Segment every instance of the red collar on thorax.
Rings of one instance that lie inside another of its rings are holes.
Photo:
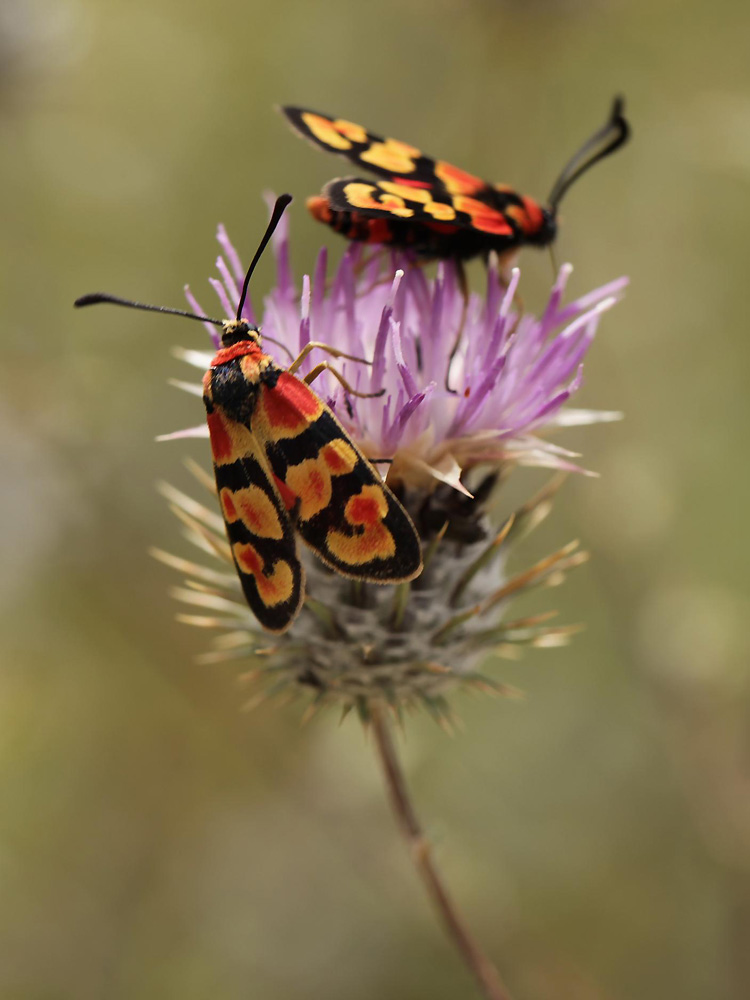
[[[241,341],[231,347],[219,349],[212,361],[210,367],[213,368],[226,363],[236,358],[248,355],[252,355],[259,356],[263,353],[258,344],[252,341]]]

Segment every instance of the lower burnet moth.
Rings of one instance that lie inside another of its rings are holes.
[[[263,628],[280,634],[291,625],[305,598],[305,574],[297,547],[297,534],[323,562],[342,575],[360,580],[394,584],[414,579],[422,570],[421,542],[409,515],[327,406],[308,385],[324,368],[332,372],[350,393],[358,395],[326,361],[302,379],[293,374],[312,348],[321,348],[333,356],[363,361],[320,343],[310,343],[288,369],[281,368],[262,350],[260,330],[241,318],[250,277],[291,197],[285,194],[277,200],[269,225],[247,272],[235,318],[221,321],[175,309],[144,304],[101,293],[86,295],[75,301],[77,307],[105,302],[140,309],[175,314],[221,326],[221,345],[204,377],[203,390],[218,495],[232,555],[246,600]]]

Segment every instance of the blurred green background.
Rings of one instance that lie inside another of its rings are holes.
[[[558,256],[575,262],[575,293],[627,272],[633,281],[626,300],[604,319],[588,365],[582,405],[625,410],[624,423],[565,432],[602,479],[568,481],[553,515],[527,546],[528,561],[578,536],[594,556],[560,591],[536,593],[520,611],[560,607],[562,620],[588,622],[569,649],[531,651],[520,664],[497,663],[493,675],[525,690],[525,701],[455,700],[466,729],[451,741],[426,719],[411,723],[403,750],[409,775],[450,884],[519,1000],[739,1000],[750,995],[750,754],[747,596],[748,421],[747,234],[750,229],[750,8],[746,3],[464,0],[260,3],[256,0],[5,0],[0,17],[3,352],[0,401],[3,529],[0,707],[0,996],[9,1000],[136,998],[307,1000],[474,997],[473,984],[441,936],[393,826],[371,753],[356,722],[324,717],[301,729],[299,705],[241,714],[236,669],[195,665],[209,636],[174,622],[170,572],[145,555],[152,543],[188,554],[153,485],[161,476],[186,487],[183,456],[208,457],[204,442],[155,444],[154,435],[201,421],[200,402],[167,388],[166,378],[185,375],[169,353],[173,343],[206,348],[201,328],[114,310],[74,315],[73,297],[98,288],[178,306],[187,280],[207,304],[216,224],[223,220],[247,260],[267,218],[260,191],[291,189],[295,265],[307,270],[320,243],[344,247],[306,217],[302,202],[340,167],[292,136],[272,106],[294,102],[345,116],[543,199],[563,161],[604,117],[613,93],[625,93],[635,139],[592,173],[566,198]],[[525,304],[539,308],[550,279],[549,257],[529,250],[523,256]],[[512,487],[525,496],[543,480],[522,470]],[[266,260],[257,274],[256,296],[269,286],[273,266]]]

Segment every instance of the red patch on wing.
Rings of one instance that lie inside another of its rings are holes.
[[[505,218],[502,213],[475,199],[459,195],[454,198],[454,205],[457,210],[467,213],[470,217],[474,228],[482,231],[500,235],[514,235],[514,231]]]
[[[524,196],[523,201],[528,220],[528,224],[527,231],[532,233],[537,231],[543,227],[545,219],[543,211],[537,202],[530,198]]]
[[[321,412],[322,404],[311,390],[303,382],[284,371],[279,377],[273,389],[267,389],[264,395],[264,405],[269,420],[272,426],[283,428],[295,428],[300,424],[300,417],[315,420]]]
[[[398,182],[399,184],[410,187],[420,189],[430,189],[434,186],[430,182],[398,177]]]
[[[327,493],[328,482],[323,476],[319,470],[315,469],[311,473],[308,480],[308,487],[312,494],[318,499],[325,497]]]
[[[226,521],[231,522],[238,520],[238,515],[236,506],[234,502],[230,491],[226,488],[221,491],[220,499]]]
[[[333,475],[339,475],[350,471],[352,466],[334,449],[328,449],[322,456],[328,468]]]
[[[352,524],[359,525],[372,526],[378,523],[382,520],[380,505],[376,499],[372,497],[358,496],[351,499],[347,505],[346,512],[347,518]]]
[[[278,477],[274,473],[273,477],[277,488],[281,496],[283,502],[287,510],[292,510],[295,506],[298,500],[297,495]]]
[[[255,548],[249,544],[238,544],[235,548],[238,563],[243,572],[254,575],[257,579],[261,574],[263,569],[263,561],[258,554]]]
[[[212,451],[215,461],[219,464],[233,457],[234,450],[232,440],[227,428],[224,420],[218,410],[214,410],[214,412],[207,414],[207,421],[209,432]]]
[[[444,161],[437,161],[435,165],[435,174],[445,185],[450,194],[472,194],[487,187],[486,182],[471,174]]]

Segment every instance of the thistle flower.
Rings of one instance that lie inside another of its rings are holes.
[[[602,314],[616,302],[627,281],[621,278],[567,305],[563,300],[571,266],[562,267],[543,314],[537,318],[517,307],[518,269],[505,285],[496,260],[489,261],[486,294],[463,296],[455,265],[443,261],[431,280],[409,255],[367,251],[350,245],[337,269],[329,269],[326,250],[320,252],[313,273],[296,286],[289,263],[288,221],[283,220],[273,240],[278,281],[259,309],[249,297],[242,316],[260,326],[270,353],[294,358],[309,341],[322,341],[353,356],[372,359],[371,366],[345,360],[339,371],[359,393],[382,393],[369,399],[352,396],[325,371],[314,385],[365,454],[379,467],[415,522],[423,541],[425,569],[414,582],[381,587],[343,578],[304,551],[308,590],[304,608],[288,632],[270,641],[244,604],[216,504],[201,504],[169,486],[162,488],[192,542],[214,561],[210,566],[157,551],[156,555],[189,578],[174,594],[194,608],[182,620],[219,631],[208,660],[254,657],[261,666],[251,674],[274,678],[249,704],[271,694],[307,691],[313,695],[311,711],[332,702],[367,719],[373,702],[388,703],[396,710],[423,705],[445,726],[451,717],[445,695],[460,682],[503,692],[503,686],[478,673],[479,662],[492,650],[513,657],[523,645],[554,646],[565,642],[574,628],[546,625],[549,613],[511,621],[506,610],[512,598],[529,587],[554,585],[587,557],[573,542],[515,576],[506,570],[511,549],[548,513],[563,472],[580,471],[576,455],[545,438],[550,430],[616,419],[619,414],[567,406],[581,385],[583,362]],[[550,483],[499,526],[493,524],[487,507],[496,486],[514,465],[545,466],[557,471]],[[210,280],[225,315],[234,315],[245,270],[224,229],[219,227],[218,277]],[[181,349],[179,358],[205,372],[212,354]],[[205,425],[164,437],[207,436]],[[192,465],[197,477],[213,492],[212,477]],[[200,395],[199,383],[177,382],[180,387]],[[313,355],[299,369],[302,376],[317,363]],[[196,298],[185,290],[193,310],[204,313]]]

